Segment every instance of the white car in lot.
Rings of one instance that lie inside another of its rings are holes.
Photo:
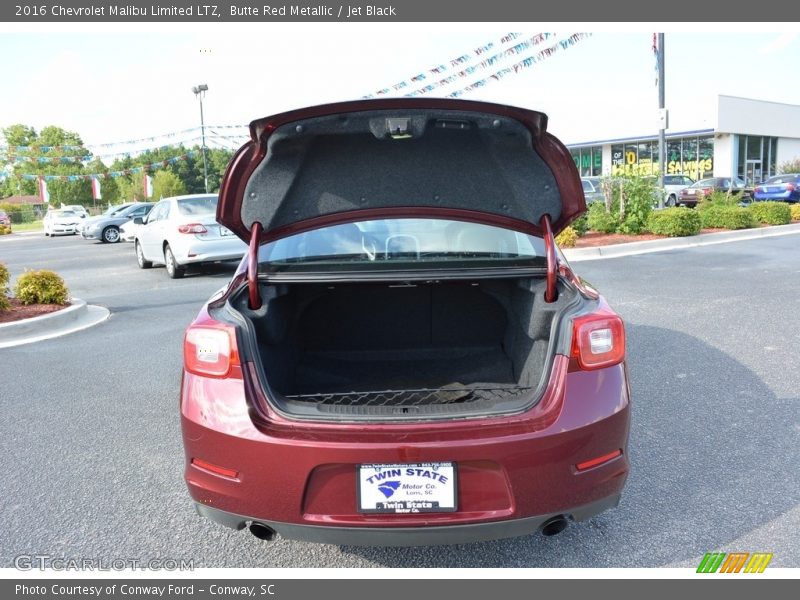
[[[65,209],[48,210],[43,219],[43,227],[45,236],[66,235],[72,235],[77,233],[77,228],[84,218],[74,211]]]
[[[695,183],[694,179],[686,175],[665,175],[663,181],[665,207],[672,207],[677,206],[678,202],[679,192],[683,189]]]
[[[134,224],[139,225],[134,238],[135,253],[139,267],[145,269],[157,264],[164,264],[171,279],[184,276],[187,265],[228,260],[240,260],[247,250],[247,246],[235,235],[216,221],[217,195],[199,194],[167,198],[159,201],[145,218],[134,219]]]
[[[120,240],[124,242],[133,242],[135,238],[138,231],[143,225],[136,223],[131,219],[119,227]]]

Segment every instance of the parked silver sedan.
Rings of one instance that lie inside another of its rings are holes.
[[[163,199],[155,205],[147,217],[134,219],[134,223],[141,225],[136,232],[134,242],[136,258],[140,268],[145,269],[157,264],[164,264],[170,278],[179,278],[183,276],[188,265],[192,264],[241,259],[247,250],[246,244],[216,221],[217,195],[200,194],[181,196]]]

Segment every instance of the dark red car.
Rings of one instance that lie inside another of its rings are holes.
[[[597,293],[576,276],[555,247],[553,236],[586,210],[580,179],[568,150],[546,130],[547,118],[541,113],[495,104],[437,99],[389,99],[333,104],[276,115],[251,123],[251,140],[233,157],[222,182],[217,218],[251,248],[227,288],[212,297],[186,332],[181,400],[186,482],[200,515],[269,540],[275,536],[338,544],[405,545],[456,543],[544,532],[547,536],[617,505],[628,473],[629,398],[623,322]]]
[[[695,207],[699,201],[706,198],[716,191],[729,193],[743,201],[752,201],[753,195],[753,188],[747,186],[746,182],[742,179],[737,177],[716,177],[697,181],[691,185],[680,190],[678,194],[677,204],[689,207]]]

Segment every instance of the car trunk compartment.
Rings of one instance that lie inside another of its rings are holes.
[[[262,308],[250,311],[244,292],[232,301],[254,335],[266,394],[284,411],[301,414],[409,416],[504,411],[534,403],[552,354],[551,327],[557,314],[576,297],[572,289],[561,284],[559,298],[555,303],[544,302],[545,278],[530,277],[473,281],[444,281],[406,282],[261,284]]]

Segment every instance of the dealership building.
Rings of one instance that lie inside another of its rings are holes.
[[[704,178],[738,176],[752,184],[759,182],[777,173],[780,164],[800,158],[800,106],[724,95],[719,95],[713,121],[715,128],[676,132],[666,131],[666,174],[686,174],[696,180]],[[582,176],[595,176],[629,174],[653,174],[659,171],[659,151],[658,134],[645,136],[595,141],[568,145]]]

